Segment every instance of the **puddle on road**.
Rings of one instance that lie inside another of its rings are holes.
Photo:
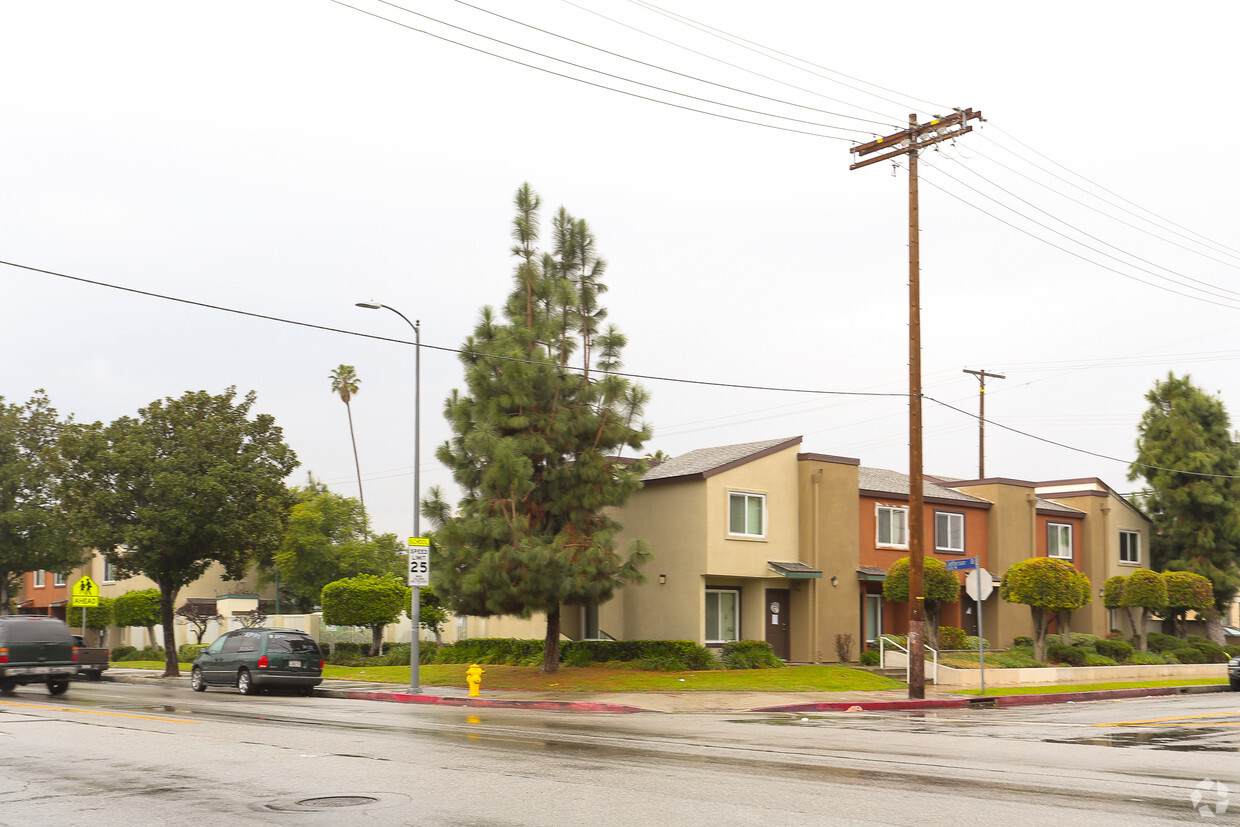
[[[1099,746],[1154,749],[1173,751],[1205,751],[1238,752],[1240,748],[1231,733],[1220,733],[1217,729],[1181,728],[1162,728],[1147,730],[1127,730],[1067,739],[1045,739],[1045,743],[1060,744],[1077,744]]]

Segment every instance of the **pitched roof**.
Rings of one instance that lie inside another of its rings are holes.
[[[905,474],[884,469],[861,467],[859,471],[859,488],[864,491],[908,496],[910,492],[909,477]],[[955,500],[963,503],[990,504],[988,500],[972,496],[934,482],[927,478],[923,478],[923,496],[946,500]]]
[[[694,478],[703,479],[790,447],[798,446],[802,440],[800,436],[796,437],[700,449],[678,456],[654,466],[642,478],[647,483],[673,479]]]

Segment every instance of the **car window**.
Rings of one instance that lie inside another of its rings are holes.
[[[291,653],[317,656],[319,652],[317,644],[310,638],[303,635],[296,635],[276,633],[268,636],[267,652],[272,653]]]
[[[16,622],[6,623],[8,641],[14,643],[49,642],[71,643],[72,639],[67,627],[60,623],[54,621],[30,620],[24,620]]]
[[[206,650],[208,654],[219,654],[228,638],[225,636],[216,639]]]
[[[224,638],[224,643],[220,653],[235,653],[241,650],[243,640],[243,636],[238,634],[230,634]]]

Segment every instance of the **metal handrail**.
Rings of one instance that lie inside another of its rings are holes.
[[[911,669],[911,658],[906,647],[893,640],[887,639],[885,635],[879,635],[879,644],[880,668],[885,668],[885,643],[906,654],[906,683],[910,681]],[[932,654],[932,668],[931,681],[937,685],[938,650],[925,644],[924,649]]]

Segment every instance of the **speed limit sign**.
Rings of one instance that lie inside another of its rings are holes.
[[[409,587],[429,587],[430,583],[429,572],[429,559],[430,555],[429,538],[409,537],[408,582]]]

